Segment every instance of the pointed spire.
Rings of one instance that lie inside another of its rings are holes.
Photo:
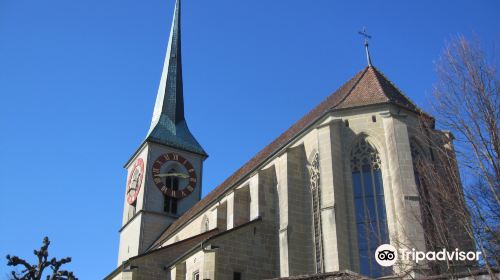
[[[370,66],[372,66],[371,57],[369,51],[369,45],[368,40],[365,40],[365,48],[367,60],[368,66],[372,67]]]
[[[199,154],[207,156],[205,152],[190,132],[184,117],[183,87],[181,49],[181,5],[180,0],[176,0],[174,12],[163,70],[157,95],[151,125],[146,140],[156,142]]]
[[[363,30],[358,32],[361,35],[365,38],[364,43],[366,55],[368,66],[371,67],[372,65],[371,58],[369,50],[369,45],[368,40],[372,38],[371,36],[367,34],[366,29],[364,26]]]
[[[151,126],[153,128],[159,120],[162,114],[168,116],[172,122],[177,123],[184,120],[183,88],[182,73],[181,48],[180,0],[176,0],[173,18],[164,65],[155,105],[153,115]]]

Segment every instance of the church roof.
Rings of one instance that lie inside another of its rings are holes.
[[[188,221],[208,206],[229,189],[245,178],[249,174],[254,171],[270,157],[276,153],[283,147],[321,118],[326,114],[333,111],[378,104],[393,104],[402,107],[419,114],[423,112],[376,68],[370,65],[359,72],[352,78],[338,89],[271,143],[262,150],[228,178],[220,185],[192,207],[166,229],[158,240],[163,240],[167,238]]]
[[[333,94],[331,97],[335,99],[332,108],[339,109],[382,103],[392,103],[398,105],[415,112],[419,111],[416,105],[407,97],[375,67],[369,66],[355,76],[356,81],[354,86],[350,91],[344,92],[341,94]]]
[[[182,74],[181,39],[180,0],[176,0],[174,13],[163,70],[157,95],[151,125],[146,140],[167,145],[206,156],[207,154],[191,133],[188,127],[184,117],[183,85]]]
[[[143,253],[133,257],[125,261],[107,276],[103,279],[115,279],[114,277],[123,271],[125,267],[127,267],[134,264],[134,261],[139,260],[143,260],[151,257],[152,262],[158,262],[167,263],[171,262],[175,260],[179,257],[179,253],[184,253],[194,249],[195,248],[200,248],[200,243],[201,243],[216,235],[220,234],[220,232],[217,228],[191,237],[172,244]]]

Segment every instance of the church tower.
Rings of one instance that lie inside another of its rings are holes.
[[[125,165],[128,172],[126,187],[122,226],[120,230],[120,237],[118,265],[130,258],[145,252],[168,226],[201,199],[201,181],[203,161],[207,158],[207,154],[190,132],[184,117],[183,86],[181,52],[181,22],[180,15],[181,11],[180,0],[176,0],[172,25],[162,74],[155,104],[151,125],[146,137],[142,144]]]

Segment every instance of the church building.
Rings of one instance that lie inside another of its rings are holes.
[[[190,131],[184,115],[181,45],[181,0],[176,1],[165,61],[150,127],[143,142],[125,165],[128,172],[124,194],[124,203],[117,266],[105,279],[238,280],[269,279],[286,279],[293,276],[331,274],[345,275],[346,279],[367,279],[399,274],[414,264],[381,267],[375,260],[375,251],[380,244],[390,244],[398,248],[403,245],[425,251],[426,243],[414,166],[415,155],[429,155],[419,135],[423,115],[433,123],[433,119],[422,111],[370,62],[349,80],[235,172],[205,197],[201,198],[203,164],[208,155]],[[435,130],[433,124],[429,128],[450,147],[452,139],[449,134]]]

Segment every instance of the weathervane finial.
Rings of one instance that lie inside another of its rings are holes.
[[[367,59],[368,66],[372,66],[370,53],[369,52],[369,45],[368,40],[372,38],[372,36],[368,34],[365,27],[363,27],[363,30],[358,32],[358,34],[362,35],[365,39],[364,43],[365,47],[365,48]]]

